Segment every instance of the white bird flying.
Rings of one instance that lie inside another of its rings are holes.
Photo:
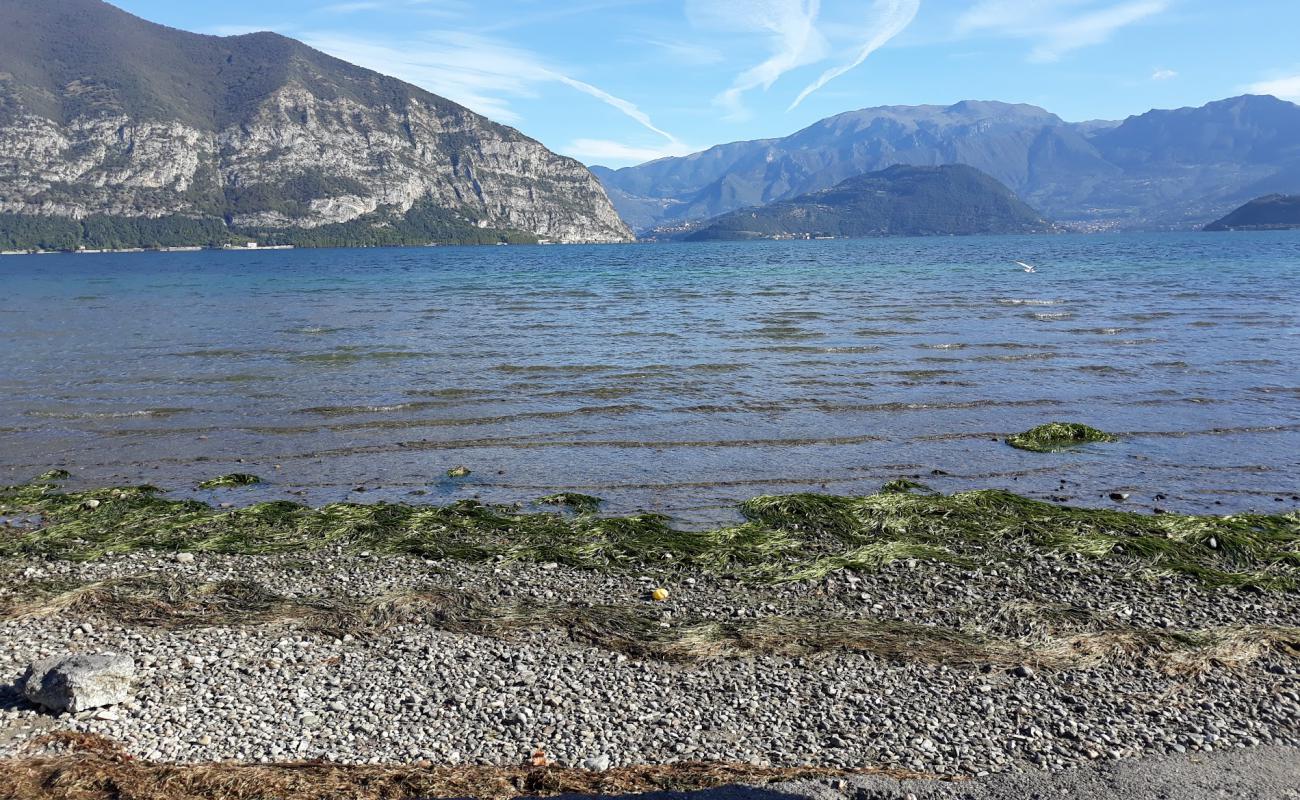
[[[1033,265],[1020,261],[1014,261],[1013,263],[1017,264],[1023,268],[1024,272],[1029,273],[1035,273],[1036,269]]]

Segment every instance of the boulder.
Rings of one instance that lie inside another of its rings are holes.
[[[54,712],[78,712],[90,709],[119,704],[130,699],[135,670],[134,662],[129,656],[109,654],[87,655],[73,654],[54,657],[34,662],[20,682],[20,687],[28,700]]]

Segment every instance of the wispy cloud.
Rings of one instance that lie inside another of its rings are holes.
[[[608,164],[617,165],[641,163],[665,157],[686,155],[701,149],[678,142],[674,142],[661,146],[641,146],[601,139],[579,138],[559,150],[564,153],[588,164]]]
[[[1245,89],[1252,94],[1266,94],[1294,102],[1300,103],[1300,74],[1291,76],[1261,81],[1249,85]]]
[[[961,34],[988,33],[1034,41],[1029,56],[1032,62],[1054,62],[1072,51],[1106,42],[1118,30],[1166,11],[1173,0],[1126,0],[1122,3],[1111,0],[981,0],[959,18],[957,28]]]
[[[738,74],[729,87],[714,99],[733,118],[744,117],[742,98],[745,93],[758,88],[768,89],[782,76],[791,70],[822,60],[827,50],[826,42],[816,25],[821,0],[688,0],[687,13],[693,24],[703,28],[732,33],[759,33],[769,41],[769,57]]]
[[[592,97],[615,109],[672,144],[678,142],[674,136],[654,124],[650,117],[633,103],[587,82],[573,78],[529,51],[483,36],[460,32],[434,32],[405,41],[377,40],[336,33],[311,33],[303,37],[308,44],[343,59],[408,81],[500,121],[514,122],[520,119],[510,106],[510,99],[536,96],[540,84],[558,83]]]
[[[677,40],[670,40],[650,38],[639,39],[637,44],[644,44],[663,50],[677,65],[704,66],[710,66],[720,63],[725,60],[725,56],[714,47]]]
[[[1156,69],[1151,76],[1152,81],[1164,81],[1171,80],[1178,77],[1179,73],[1174,69]]]
[[[872,20],[867,30],[866,39],[859,48],[855,58],[847,63],[826,70],[815,81],[804,88],[789,107],[789,111],[795,109],[808,97],[831,81],[857,68],[873,53],[907,28],[915,18],[920,8],[920,0],[877,0],[872,11]]]

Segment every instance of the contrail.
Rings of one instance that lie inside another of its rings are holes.
[[[803,90],[787,110],[794,110],[809,96],[831,81],[858,67],[874,52],[909,26],[919,11],[920,0],[877,0],[876,7],[880,13],[881,20],[875,34],[866,42],[853,62],[827,70],[818,79]]]
[[[550,72],[549,76],[553,79],[591,96],[615,108],[651,131],[663,137],[674,144],[678,143],[677,137],[655,126],[649,116],[639,109],[635,104],[611,94],[593,85],[577,80],[556,72]]]

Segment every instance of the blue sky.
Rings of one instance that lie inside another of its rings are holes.
[[[1296,0],[738,0],[232,0],[178,3],[174,0],[113,0],[119,7],[158,22],[203,33],[228,34],[270,29],[305,41],[336,56],[410,81],[508,124],[585,163],[622,166],[730,141],[786,135],[828,115],[868,106],[951,102],[976,99],[1034,103],[1073,121],[1120,118],[1149,109],[1196,105],[1253,90],[1300,102],[1300,3]]]

